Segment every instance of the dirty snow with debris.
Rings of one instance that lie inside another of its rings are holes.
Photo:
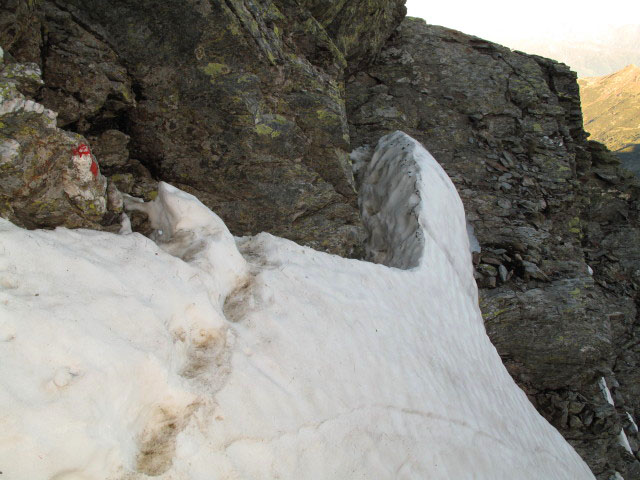
[[[363,176],[362,211],[369,232],[368,256],[381,264],[339,258],[266,234],[234,240],[222,221],[194,197],[162,183],[156,201],[146,205],[127,198],[127,208],[146,211],[156,229],[153,240],[136,233],[114,234],[84,230],[26,231],[0,219],[0,470],[4,479],[86,480],[159,478],[168,480],[279,479],[593,479],[591,472],[573,450],[535,410],[509,376],[486,335],[478,306],[463,208],[453,184],[432,157],[412,138],[398,132],[382,139]]]

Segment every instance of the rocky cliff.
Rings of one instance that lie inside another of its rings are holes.
[[[596,143],[588,143],[583,129],[576,75],[565,66],[544,58],[523,54],[449,29],[427,25],[421,19],[405,19],[372,65],[347,80],[347,108],[353,149],[372,143],[384,132],[400,128],[424,143],[449,173],[464,200],[468,219],[482,248],[474,256],[486,327],[506,366],[540,411],[566,436],[600,478],[610,478],[616,470],[626,478],[640,478],[637,427],[629,420],[638,414],[638,377],[633,372],[639,360],[637,303],[639,260],[638,184],[629,173],[618,169],[612,155]],[[609,403],[604,384],[610,386],[614,400]]]
[[[164,2],[44,1],[41,5],[14,0],[0,7],[1,25],[20,25],[0,35],[7,52],[3,86],[40,111],[4,114],[0,131],[3,168],[0,179],[4,215],[29,227],[50,227],[59,224],[109,229],[117,215],[119,191],[153,198],[157,180],[166,180],[191,192],[218,212],[236,236],[268,231],[314,247],[347,256],[363,255],[363,231],[357,207],[358,169],[354,180],[349,151],[357,168],[363,153],[384,134],[400,128],[424,143],[456,183],[479,243],[474,256],[486,327],[506,366],[532,402],[576,448],[599,478],[640,478],[637,419],[640,414],[637,366],[640,361],[638,302],[640,266],[638,185],[600,145],[585,141],[576,76],[565,66],[543,58],[512,51],[472,36],[405,18],[402,0],[325,1],[247,0]],[[42,147],[44,134],[65,136],[43,152],[59,152],[66,169],[87,169],[85,187],[97,186],[98,211],[72,201],[79,196],[57,189],[61,204],[52,215],[34,215],[31,201],[50,197],[46,189],[32,189],[27,171],[46,179],[56,161],[30,156],[32,167],[21,167],[31,142]],[[50,110],[58,112],[57,123],[19,130],[3,125],[32,122]],[[11,70],[27,64],[36,73],[34,82],[18,82]],[[86,142],[100,165],[93,176],[93,155],[77,149]],[[65,224],[72,211],[80,220]]]

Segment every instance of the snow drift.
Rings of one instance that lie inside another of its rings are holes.
[[[369,235],[368,255],[379,264],[346,259],[315,251],[267,234],[234,240],[221,220],[190,195],[162,183],[156,201],[145,205],[129,198],[128,208],[147,211],[156,230],[153,241],[138,234],[116,235],[86,230],[26,231],[0,221],[0,468],[6,479],[86,480],[159,478],[164,479],[473,479],[593,479],[587,467],[557,432],[539,415],[509,376],[484,331],[473,277],[463,207],[452,183],[427,151],[405,134],[398,132],[382,139],[364,174],[361,205]]]

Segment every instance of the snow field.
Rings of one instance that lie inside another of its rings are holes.
[[[557,479],[570,480],[594,478],[577,454],[537,412],[509,376],[486,335],[478,306],[463,208],[452,182],[425,149],[407,135],[397,132],[382,139],[363,175],[362,200],[363,219],[371,234],[367,252],[377,264],[328,255],[267,234],[234,240],[220,219],[191,196],[162,183],[157,200],[147,205],[126,198],[127,207],[148,212],[155,229],[154,242],[137,234],[115,235],[89,231],[24,231],[2,220],[0,226],[0,467],[6,478],[60,480],[144,479],[150,475],[167,480],[256,479]]]

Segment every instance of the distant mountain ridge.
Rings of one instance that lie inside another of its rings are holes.
[[[640,65],[640,24],[634,24],[612,28],[604,34],[590,38],[530,40],[513,40],[504,42],[508,47],[554,59],[570,66],[572,70],[576,71],[580,78],[606,75],[618,71],[627,65],[632,64]]]
[[[592,77],[579,79],[582,107],[584,118],[584,128],[591,134],[591,138],[603,143],[611,150],[617,153],[622,160],[625,166],[640,175],[640,67],[633,65],[629,65],[619,71],[602,77]]]

